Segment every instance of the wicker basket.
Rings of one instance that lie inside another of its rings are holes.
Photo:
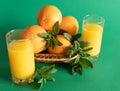
[[[47,54],[37,53],[39,54],[35,54],[35,56],[36,62],[40,62],[51,63],[69,63],[76,58],[77,58],[78,55],[75,55],[69,58],[66,58],[65,55],[59,54]]]

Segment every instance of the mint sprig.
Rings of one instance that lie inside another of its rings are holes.
[[[46,49],[47,47],[48,49],[48,45],[49,46],[53,48],[57,45],[61,46],[62,44],[56,37],[56,35],[61,34],[63,34],[71,43],[72,44],[66,53],[66,57],[70,58],[71,57],[75,55],[77,55],[77,58],[72,61],[73,62],[69,64],[72,64],[72,72],[73,74],[77,72],[81,74],[82,74],[83,68],[83,67],[86,68],[93,68],[93,65],[91,61],[92,60],[94,59],[91,59],[91,55],[87,53],[87,52],[91,50],[93,48],[87,48],[90,44],[90,42],[85,41],[81,41],[80,38],[81,38],[81,34],[79,34],[73,35],[73,36],[66,32],[67,31],[60,30],[59,23],[60,22],[56,22],[54,25],[52,30],[47,32],[48,33],[40,34],[38,35],[43,38],[47,41]]]
[[[36,68],[36,69],[33,79],[34,77],[33,87],[34,89],[38,89],[42,88],[43,85],[46,84],[47,81],[55,81],[55,78],[50,75],[51,74],[55,73],[56,71],[57,73],[57,69],[55,69],[55,64],[48,66],[44,66],[41,68]]]
[[[60,31],[59,22],[57,21],[54,25],[52,30],[47,32],[47,33],[38,34],[38,36],[39,36],[45,39],[47,42],[45,49],[49,47],[48,46],[52,47],[53,48],[57,45],[61,46],[62,44],[56,37],[57,33],[58,35]]]
[[[90,54],[86,53],[92,49],[93,48],[84,48],[90,45],[90,43],[89,42],[81,41],[79,40],[81,36],[81,34],[78,34],[74,36],[72,36],[66,33],[64,33],[65,37],[69,40],[70,40],[72,44],[68,50],[66,54],[66,58],[67,56],[68,58],[74,56],[74,55],[78,55],[76,59],[73,60],[71,64],[72,64],[72,74],[76,73],[80,73],[82,76],[83,71],[83,67],[86,68],[93,68],[93,65],[90,58]]]

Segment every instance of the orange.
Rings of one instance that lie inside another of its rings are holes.
[[[74,35],[78,32],[79,26],[79,24],[76,18],[72,16],[64,16],[62,19],[62,21],[60,25],[60,28],[65,31],[72,35]]]
[[[64,37],[66,36],[61,35],[57,35],[56,38],[64,45],[58,46],[57,44],[54,48],[48,47],[48,52],[52,54],[62,54],[66,53],[68,49],[71,45],[70,41],[69,41]]]
[[[40,33],[46,33],[46,31],[40,26],[36,25],[33,25],[29,26],[22,31],[20,38],[23,39],[30,39],[34,47],[34,53],[36,53],[41,52],[44,48],[46,44],[46,41],[42,38],[37,35]]]
[[[56,6],[48,5],[49,6],[45,6],[40,9],[38,13],[37,18],[38,24],[44,28],[46,30],[52,30],[53,25],[58,21],[59,21],[59,25],[60,24],[62,20],[62,16],[61,12]]]

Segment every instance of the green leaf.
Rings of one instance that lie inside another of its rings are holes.
[[[59,34],[62,35],[65,33],[69,33],[67,31],[60,29]]]
[[[59,21],[57,21],[54,25],[52,31],[52,35],[56,35],[59,34],[60,29],[59,26]]]
[[[38,68],[37,71],[39,74],[44,75],[48,74],[50,70],[51,71],[55,66],[56,65],[53,65],[49,66],[43,66],[42,68]]]
[[[61,46],[62,44],[56,37],[57,33],[58,35],[60,30],[59,26],[59,22],[57,21],[54,25],[52,31],[49,31],[46,33],[39,34],[37,35],[43,38],[47,41],[47,43],[44,50],[46,50],[48,47],[49,46],[53,48],[57,45]]]
[[[57,71],[57,69],[53,68],[55,69],[53,69],[48,73],[51,74],[58,72]]]
[[[77,66],[76,65],[72,67],[72,74],[75,74],[76,72],[76,70],[75,70]]]
[[[46,79],[50,81],[55,81],[55,79],[53,77],[49,76],[47,76]]]
[[[41,33],[37,35],[45,39],[48,39],[48,33]]]
[[[42,85],[43,84],[34,82],[30,84],[30,85],[33,90],[42,88]]]
[[[57,70],[55,68],[55,64],[48,66],[44,66],[40,68],[36,68],[36,70],[34,76],[34,82],[32,84],[32,88],[36,89],[43,88],[41,87],[45,84],[43,83],[46,83],[46,81],[51,79],[52,81],[55,80],[54,78],[50,76],[50,78],[48,74],[51,74],[56,72]]]
[[[77,55],[79,56],[75,59],[74,64],[75,64],[79,63],[80,59],[80,55]]]
[[[90,55],[86,52],[88,51],[92,49],[92,48],[83,49],[83,48],[89,46],[90,44],[91,43],[82,41],[76,40],[74,40],[73,44],[71,46],[68,50],[66,54],[66,57],[72,57],[74,55],[78,55],[78,57],[74,59],[73,64],[74,64],[72,68],[72,74],[73,74],[77,73],[75,72],[80,73],[81,76],[82,74],[82,67],[88,68],[92,68],[93,66],[94,65],[90,62],[89,57]]]
[[[44,50],[46,50],[50,44],[51,41],[49,40],[47,40],[46,47],[45,45]]]
[[[57,38],[53,37],[52,39],[54,43],[54,45],[59,45],[59,46],[63,45]]]
[[[88,68],[93,68],[93,65],[88,58],[81,58],[80,61],[80,63],[83,67]]]
[[[79,52],[81,53],[79,53],[82,57],[86,57],[86,52],[82,51]]]
[[[84,52],[87,52],[93,49],[92,47],[88,48],[83,49]]]
[[[83,48],[84,48],[90,45],[90,42],[84,41],[80,41],[80,47]]]
[[[72,41],[72,36],[68,33],[63,33],[64,35],[68,40],[68,41]]]
[[[79,39],[81,36],[81,34],[75,34],[77,35],[73,35],[72,40],[72,41],[79,40]]]
[[[78,46],[75,40],[74,45],[74,49],[77,53],[78,47]]]
[[[78,50],[80,47],[80,45],[78,41],[74,41],[74,49],[77,53],[79,50]]]
[[[72,74],[75,74],[76,72],[80,73],[81,76],[82,74],[82,68],[81,64],[77,63],[79,64],[75,64],[72,68]]]
[[[81,76],[82,74],[82,66],[80,64],[78,68],[76,68],[76,72],[79,72]]]
[[[75,54],[75,49],[74,51],[73,45],[71,46],[70,47],[66,53],[66,57],[69,57],[67,58],[71,57],[73,57],[71,56]]]
[[[48,67],[47,71],[48,71],[48,74],[51,74],[57,72],[57,69],[55,69],[55,64],[54,64]],[[55,70],[54,69],[55,69]],[[53,72],[54,71],[54,72]]]
[[[87,53],[83,56],[88,57],[91,55]]]
[[[54,48],[55,46],[54,41],[52,39],[49,44],[50,47]]]
[[[50,44],[51,42],[51,35],[48,33],[42,33],[37,35],[45,39],[46,41],[47,42],[45,48],[44,46],[44,50],[46,50]]]
[[[43,78],[42,78],[39,80],[38,81],[36,84],[36,89],[38,89],[42,88],[43,84]]]
[[[39,34],[37,35],[43,38],[47,41],[47,43],[44,49],[45,51],[48,47],[49,46],[53,48],[57,45],[60,46],[63,44],[56,38],[57,33],[58,35],[60,31],[59,24],[59,22],[57,21],[54,25],[52,31],[49,31],[46,33]]]
[[[39,79],[37,83],[43,83],[43,79],[42,77],[40,80]]]

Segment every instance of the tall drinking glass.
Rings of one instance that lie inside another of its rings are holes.
[[[96,15],[86,15],[83,19],[82,34],[82,40],[85,41],[90,42],[90,46],[87,47],[91,47],[94,48],[87,53],[94,57],[94,59],[97,59],[100,52],[101,46],[102,37],[104,25],[104,18]]]
[[[17,29],[13,30],[7,33],[6,36],[7,47],[8,51],[10,66],[12,77],[13,82],[17,84],[20,84],[29,83],[33,81],[33,76],[35,69],[34,53],[33,45],[32,44],[30,40],[31,39],[19,39],[21,31],[23,30],[21,29]]]

